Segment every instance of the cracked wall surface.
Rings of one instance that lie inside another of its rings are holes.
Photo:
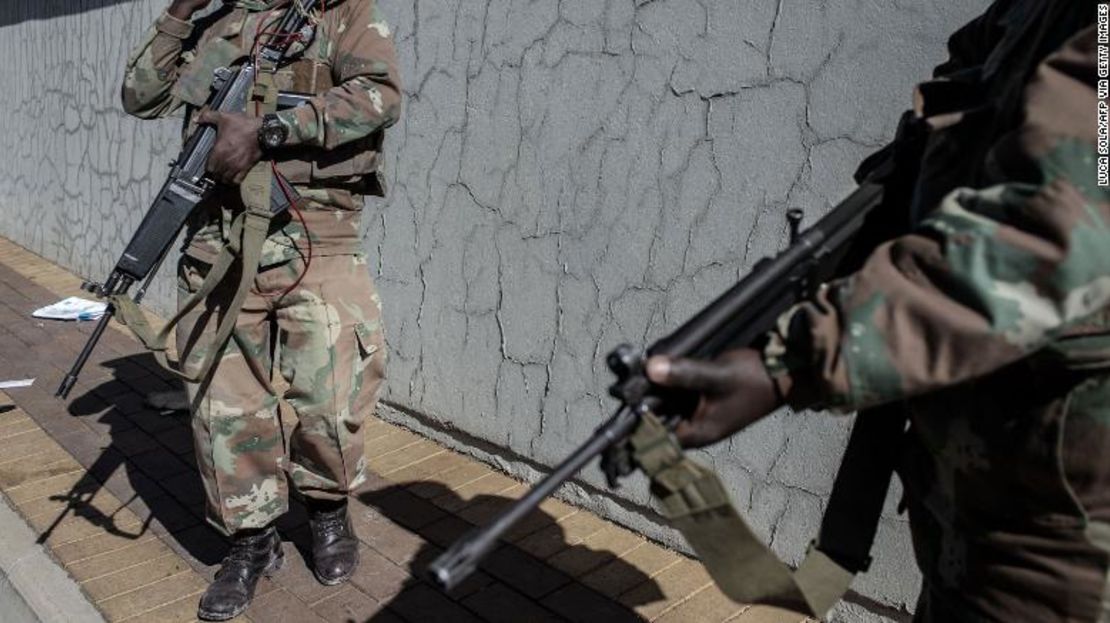
[[[812,220],[850,190],[854,164],[889,138],[914,82],[942,59],[945,34],[983,8],[986,2],[771,0],[382,0],[395,29],[406,85],[404,119],[389,135],[385,163],[391,196],[367,204],[364,236],[382,293],[391,355],[387,396],[393,416],[525,475],[557,462],[612,410],[603,355],[620,342],[644,344],[672,329],[786,240],[785,209],[800,206]],[[179,120],[140,123],[121,112],[117,93],[127,52],[165,3],[154,0],[8,0],[0,5],[1,115],[0,233],[91,278],[105,276],[157,190],[179,145]],[[773,417],[734,439],[698,454],[723,474],[760,533],[788,560],[797,561],[814,533],[851,421],[805,413]],[[880,530],[876,567],[855,586],[878,606],[911,607],[917,584],[904,524],[890,507]],[[598,470],[589,468],[569,495],[662,539],[674,538],[641,512],[648,499],[642,481],[606,494]],[[164,270],[147,300],[164,311],[173,306],[172,270]],[[850,605],[839,616],[858,621],[876,616]]]

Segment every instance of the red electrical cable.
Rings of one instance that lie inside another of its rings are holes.
[[[293,191],[288,186],[284,178],[280,176],[275,162],[271,160],[271,168],[281,190],[294,213],[303,227],[307,244],[307,254],[303,252],[301,254],[304,259],[305,267],[296,280],[280,294],[279,298],[284,297],[298,287],[308,273],[313,257],[313,245],[310,233],[302,212],[297,206],[293,196]],[[257,87],[257,51],[263,35],[268,36],[269,40],[279,37],[289,38],[294,41],[301,40],[302,36],[300,32],[283,35],[275,31],[264,31],[265,17],[260,17],[252,44],[250,57],[255,65],[254,83],[252,87]],[[326,0],[321,0],[321,21],[326,14],[327,8]],[[255,116],[259,113],[259,102],[255,101]],[[300,252],[300,247],[296,247]],[[298,10],[295,6],[294,10]]]

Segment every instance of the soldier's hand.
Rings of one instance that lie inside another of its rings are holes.
[[[173,17],[187,22],[192,16],[196,12],[210,4],[211,0],[174,0],[166,12]]]
[[[230,184],[240,184],[248,172],[261,160],[262,152],[258,140],[258,133],[262,123],[262,119],[235,113],[226,113],[204,110],[197,117],[198,123],[212,125],[217,128],[217,138],[207,162],[207,169],[217,180]]]
[[[652,381],[660,385],[690,390],[702,396],[694,413],[678,425],[674,433],[684,447],[701,447],[721,440],[739,431],[775,410],[780,403],[775,387],[765,368],[759,351],[752,349],[742,349],[727,352],[711,362],[686,359],[674,359],[658,356],[650,358],[647,364],[647,374]]]

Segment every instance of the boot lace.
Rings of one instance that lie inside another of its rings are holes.
[[[345,514],[344,509],[340,509],[330,512],[318,514],[314,519],[316,523],[322,531],[331,533],[336,532],[346,532],[346,527]]]

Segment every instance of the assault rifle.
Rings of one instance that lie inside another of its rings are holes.
[[[776,256],[759,261],[745,277],[674,332],[641,351],[629,345],[620,345],[607,356],[607,365],[617,377],[609,392],[622,403],[614,415],[597,429],[592,436],[526,494],[503,511],[487,525],[464,536],[430,564],[428,573],[432,582],[448,591],[466,579],[498,544],[499,539],[594,458],[603,455],[602,466],[610,486],[617,487],[619,478],[634,471],[625,445],[644,413],[653,413],[665,418],[664,422],[673,430],[684,414],[690,413],[698,397],[653,385],[645,373],[646,358],[655,355],[709,360],[729,349],[750,346],[770,329],[780,314],[799,301],[809,298],[816,286],[831,277],[872,210],[883,202],[883,181],[891,171],[892,162],[864,180],[857,190],[809,229],[801,231],[802,211],[788,210],[791,244]]]
[[[217,182],[207,174],[206,165],[217,138],[216,128],[205,124],[194,132],[173,164],[170,175],[107,279],[101,284],[86,282],[82,288],[102,298],[125,295],[135,282],[143,282],[131,298],[136,304],[141,301],[189,216],[217,188]],[[211,96],[206,103],[206,108],[221,112],[245,112],[255,83],[256,67],[252,58],[235,68],[220,68],[215,73]],[[284,13],[277,28],[258,53],[260,59],[275,64],[283,60],[291,44],[306,26],[319,0],[296,0]],[[61,383],[55,395],[64,399],[69,395],[81,371],[117,310],[111,302],[71,369]],[[292,206],[292,186],[274,174],[271,210],[276,216]],[[279,97],[279,105],[296,106],[308,100],[303,96],[284,94]]]

